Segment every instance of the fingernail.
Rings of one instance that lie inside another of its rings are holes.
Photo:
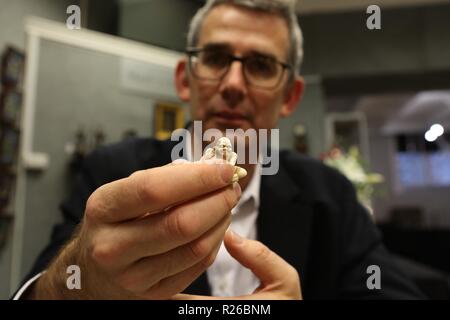
[[[241,193],[242,191],[240,186],[239,183],[235,182],[233,184],[233,188],[237,197],[239,198],[241,195]]]
[[[233,169],[231,165],[227,164],[220,164],[219,167],[219,171],[220,169],[221,176],[224,182],[228,184],[229,183],[232,181],[233,173]]]
[[[244,240],[240,235],[235,232],[231,230],[232,236],[232,238],[235,243],[240,244],[244,242]]]

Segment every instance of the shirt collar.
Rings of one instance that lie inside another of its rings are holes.
[[[254,205],[256,209],[259,207],[260,197],[261,172],[262,167],[260,162],[255,166],[255,170],[247,187],[243,192],[239,203],[243,203],[253,198],[254,202]]]

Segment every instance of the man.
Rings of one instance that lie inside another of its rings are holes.
[[[391,260],[381,243],[380,237],[367,214],[357,202],[351,184],[336,172],[320,164],[290,152],[280,152],[280,167],[277,175],[261,176],[261,165],[248,163],[242,165],[249,174],[238,183],[232,183],[233,169],[230,165],[171,163],[171,151],[175,144],[147,139],[137,139],[99,150],[87,159],[72,195],[62,206],[65,222],[55,229],[50,246],[43,252],[31,274],[36,276],[21,291],[27,290],[26,297],[37,299],[46,298],[131,298],[162,299],[197,298],[201,295],[236,296],[241,298],[280,299],[320,298],[416,298],[421,296]],[[295,109],[304,91],[304,81],[298,74],[301,58],[301,35],[291,1],[249,0],[211,0],[194,16],[189,35],[187,56],[180,61],[176,69],[176,88],[181,99],[192,104],[192,119],[202,121],[203,129],[274,129],[280,117],[288,117]],[[81,290],[68,290],[66,268],[76,264],[81,270]],[[381,268],[381,289],[371,290],[367,284],[367,268],[374,265]],[[192,160],[191,151],[184,155]]]

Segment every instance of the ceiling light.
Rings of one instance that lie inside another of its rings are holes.
[[[442,125],[438,124],[433,124],[430,128],[429,132],[430,131],[437,137],[439,137],[443,135],[444,131],[444,129]]]
[[[430,130],[428,130],[425,134],[425,140],[429,142],[433,142],[439,137],[437,136],[436,136],[434,132]]]

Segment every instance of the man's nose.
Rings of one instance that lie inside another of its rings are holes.
[[[243,72],[243,64],[239,61],[234,61],[230,66],[228,72],[223,79],[221,85],[221,90],[222,98],[228,103],[230,107],[233,107],[240,103],[245,97],[247,93],[247,86],[245,78]]]

